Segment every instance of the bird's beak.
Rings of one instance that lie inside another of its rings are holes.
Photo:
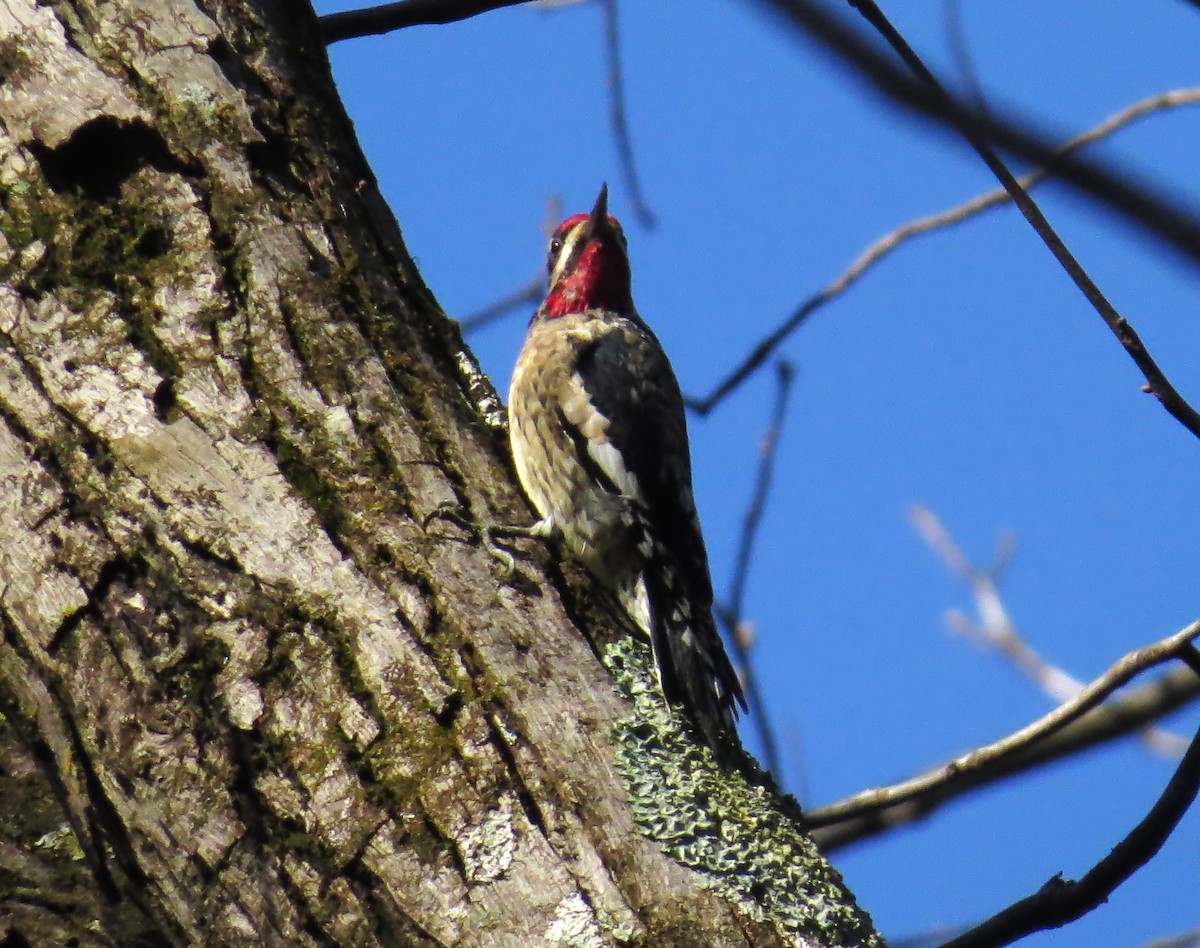
[[[608,225],[607,200],[608,195],[606,182],[601,188],[587,223],[587,235],[589,239],[603,229],[607,229]]]

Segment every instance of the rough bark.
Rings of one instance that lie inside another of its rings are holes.
[[[468,531],[426,517],[448,503],[483,521],[527,519],[505,458],[498,399],[416,273],[336,99],[311,11],[294,0],[54,0],[0,1],[0,907],[5,944],[529,945],[852,945],[877,943],[868,920],[798,827],[794,808],[752,777],[722,774],[662,709],[644,651],[606,606],[533,546],[511,580]]]

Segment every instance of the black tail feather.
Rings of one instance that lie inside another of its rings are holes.
[[[741,684],[727,655],[714,622],[710,604],[691,600],[678,574],[669,564],[650,563],[645,572],[646,593],[649,601],[651,642],[665,699],[670,705],[682,707],[703,740],[721,760],[727,763],[735,759],[740,747],[736,727],[739,706],[745,711],[746,703]]]

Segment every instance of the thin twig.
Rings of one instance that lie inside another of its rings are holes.
[[[1149,388],[1167,411],[1195,436],[1200,438],[1200,414],[1182,398],[1158,366],[1129,322],[1115,309],[1069,250],[1025,189],[1019,183],[991,147],[973,118],[963,111],[944,89],[907,42],[893,26],[873,0],[848,0],[880,33],[910,69],[940,103],[955,125],[1011,196],[1018,208],[1067,274],[1101,317],[1145,377]]]
[[[745,590],[754,548],[772,483],[779,439],[782,433],[795,369],[789,362],[782,361],[777,364],[777,386],[770,424],[762,439],[759,463],[755,484],[744,518],[731,583],[731,590],[726,603],[716,611],[725,626],[741,669],[744,688],[755,720],[767,767],[781,785],[783,780],[775,738],[753,668],[752,653],[753,641],[745,625],[744,608]]]
[[[939,948],[948,936],[952,936],[956,933],[964,930],[964,926],[953,927],[939,926],[933,930],[922,934],[898,939],[890,938],[887,943],[889,948]]]
[[[325,15],[318,19],[326,46],[345,39],[381,34],[417,25],[447,24],[505,7],[519,4],[528,0],[400,0],[394,3]],[[627,114],[624,75],[621,60],[617,0],[601,0],[604,23],[604,38],[611,120],[620,167],[635,215],[643,226],[653,229],[657,221],[647,202],[637,172]]]
[[[624,75],[621,59],[617,0],[602,0],[611,121],[620,166],[634,211],[640,223],[647,228],[655,228],[657,221],[647,202],[637,173],[631,136],[627,117]]]
[[[546,291],[546,277],[540,275],[516,291],[485,307],[459,320],[460,326],[464,334],[478,329],[505,316],[522,306],[535,305],[540,302]]]
[[[1077,159],[1064,160],[1057,170],[1058,177],[1161,238],[1188,257],[1200,260],[1200,223],[1178,209],[1184,203],[1170,196],[1158,194],[1144,182],[1134,182],[1101,164]],[[941,104],[841,22],[813,3],[802,0],[768,0],[775,6],[886,94],[914,110],[947,124],[951,120]],[[404,0],[384,6],[327,15],[320,19],[326,43],[416,25],[449,23],[522,2],[518,0]],[[992,141],[1033,163],[1044,163],[1054,150],[1026,122],[989,116],[982,126]]]
[[[998,147],[1034,165],[1046,164],[1056,148],[1026,117],[1001,116],[993,105],[988,116],[973,113],[953,100],[934,94],[878,49],[878,44],[850,27],[842,17],[831,14],[823,3],[810,0],[767,0],[772,5],[882,93],[912,111],[952,128],[963,117]],[[1096,160],[1071,155],[1055,165],[1056,177],[1170,245],[1194,264],[1200,260],[1200,222],[1193,206],[1179,195],[1168,194]]]
[[[1036,893],[1016,903],[975,928],[947,942],[943,948],[991,948],[1008,944],[1027,935],[1073,922],[1105,902],[1111,893],[1157,853],[1194,801],[1200,788],[1200,734],[1198,730],[1172,778],[1151,810],[1127,836],[1078,881],[1064,880],[1060,874],[1051,879]]]
[[[1025,642],[1011,618],[999,594],[996,568],[984,570],[971,563],[933,512],[920,504],[911,504],[909,515],[912,525],[950,572],[971,591],[979,619],[977,623],[958,610],[951,610],[946,617],[952,632],[965,636],[981,648],[994,650],[1006,656],[1056,704],[1073,699],[1084,687],[1084,683],[1066,671],[1047,661]],[[1177,760],[1189,744],[1187,739],[1149,724],[1140,734],[1150,751]],[[998,541],[1002,566],[1010,559],[1014,543],[1008,533],[1009,541]]]
[[[1088,686],[1074,699],[1061,705],[1043,717],[997,742],[972,751],[926,773],[886,788],[868,790],[834,804],[808,811],[805,816],[810,826],[819,826],[843,820],[909,800],[942,784],[963,780],[969,775],[1004,760],[1053,734],[1079,718],[1137,675],[1149,668],[1179,657],[1200,633],[1200,619],[1174,634],[1160,641],[1128,653]]]
[[[831,291],[831,286],[808,298],[785,322],[759,343],[726,378],[721,381],[709,395],[701,399],[689,396],[685,399],[688,407],[701,416],[707,415],[730,394],[763,365],[776,348],[818,308],[838,293]],[[856,273],[847,284],[857,277]]]
[[[324,42],[328,45],[342,40],[370,35],[376,35],[416,25],[441,25],[459,21],[504,7],[517,5],[528,0],[401,0],[383,5],[323,15],[319,20]]]
[[[818,308],[842,294],[873,266],[911,239],[964,221],[987,210],[1009,203],[1012,197],[1002,187],[953,207],[909,223],[873,241],[839,277],[806,301],[785,321],[765,338],[703,399],[689,399],[689,407],[702,415],[708,414],[766,361],[769,356]],[[1184,88],[1149,97],[1129,106],[1061,146],[1054,154],[1050,163],[1023,176],[1019,181],[1024,189],[1031,189],[1053,175],[1059,160],[1085,146],[1103,139],[1142,118],[1163,110],[1186,105],[1200,104],[1200,88]]]
[[[1075,158],[1065,160],[1055,169],[1059,178],[1169,243],[1174,249],[1195,260],[1200,259],[1200,222],[1178,209],[1186,204],[1174,196],[1159,194],[1144,182],[1136,182],[1098,163]],[[767,0],[882,91],[908,107],[944,123],[951,118],[931,96],[842,23],[815,4],[801,0]],[[415,25],[451,23],[528,0],[405,0],[381,6],[326,15],[319,20],[326,43],[389,31]],[[982,125],[991,141],[1033,163],[1043,164],[1055,150],[1024,121],[988,117]]]
[[[1131,689],[1095,708],[1056,733],[1002,759],[952,781],[938,784],[911,799],[867,813],[855,815],[814,829],[812,835],[823,852],[831,852],[912,824],[927,818],[951,802],[983,786],[991,786],[1126,736],[1200,698],[1200,678],[1188,668],[1178,667],[1148,684]]]
[[[540,273],[523,287],[459,320],[462,333],[467,334],[505,316],[523,306],[539,304],[547,289],[547,279],[544,273]],[[562,199],[560,195],[554,194],[547,199],[546,210],[542,224],[543,235],[547,238],[554,232],[562,216]]]
[[[983,116],[988,116],[988,111],[983,86],[970,51],[963,22],[961,0],[945,0],[944,6],[947,43],[951,57],[967,89],[976,111]]]
[[[1157,938],[1146,944],[1144,948],[1195,948],[1200,945],[1200,926],[1179,934],[1162,938]]]

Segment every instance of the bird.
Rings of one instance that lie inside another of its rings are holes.
[[[540,518],[529,534],[558,538],[604,588],[612,592],[650,642],[662,692],[668,706],[681,708],[702,740],[724,762],[739,748],[735,720],[746,707],[744,691],[714,622],[712,586],[705,545],[694,500],[684,402],[677,378],[659,341],[633,305],[627,240],[619,222],[607,212],[608,193],[603,185],[591,211],[567,217],[549,239],[547,295],[533,315],[512,376],[508,408],[511,450],[520,483]]]

